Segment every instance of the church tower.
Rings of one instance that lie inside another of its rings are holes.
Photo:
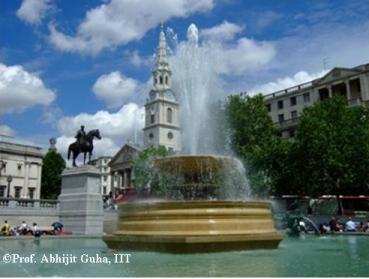
[[[181,145],[179,119],[179,106],[174,93],[171,88],[171,83],[172,75],[167,58],[166,47],[166,41],[162,25],[161,27],[158,50],[157,48],[156,61],[152,72],[153,78],[153,85],[145,104],[145,117],[144,138],[144,143],[145,147],[152,146],[165,146],[168,150],[176,152],[181,150]]]

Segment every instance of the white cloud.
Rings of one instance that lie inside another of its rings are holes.
[[[117,146],[124,140],[139,138],[140,135],[144,126],[144,108],[134,103],[128,103],[121,107],[119,111],[112,113],[102,110],[92,114],[83,113],[70,117],[63,117],[58,123],[58,129],[62,136],[69,138],[74,137],[81,125],[85,125],[85,130],[99,129],[103,139],[106,138],[111,139]]]
[[[284,89],[295,86],[299,84],[308,82],[321,77],[325,74],[327,73],[327,71],[323,71],[316,73],[310,74],[304,71],[300,71],[291,77],[288,76],[283,78],[279,78],[275,81],[260,85],[255,87],[251,89],[249,93],[253,95],[254,94],[263,93],[261,94],[266,94],[275,92]]]
[[[147,57],[142,58],[137,50],[136,50],[131,53],[129,52],[126,53],[132,65],[138,68],[138,67],[145,66],[149,66],[153,64],[153,56]]]
[[[40,24],[42,20],[46,15],[46,14],[52,7],[51,0],[23,0],[21,5],[19,9],[17,10],[16,15],[22,20],[28,23],[33,25],[36,24]]]
[[[47,88],[39,77],[32,73],[27,72],[21,65],[7,66],[0,63],[0,113],[19,112],[35,105],[49,105],[55,98],[55,94],[52,90]]]
[[[369,57],[369,50],[368,21],[361,24],[346,25],[341,23],[327,24],[318,24],[311,26],[298,29],[295,34],[278,40],[275,43],[277,54],[276,58],[269,68],[275,72],[290,74],[301,70],[301,68],[309,72],[318,72],[323,69],[325,59],[328,64],[325,68],[342,67],[352,67],[364,63],[368,63]]]
[[[104,74],[97,79],[92,89],[96,96],[104,101],[111,108],[115,108],[120,107],[123,103],[124,99],[132,95],[138,91],[139,83],[137,80],[127,77],[117,71],[115,71],[108,74]]]
[[[220,24],[210,28],[204,29],[201,30],[200,33],[204,38],[209,40],[224,41],[228,41],[234,39],[235,35],[236,35],[241,32],[242,32],[243,29],[244,28],[236,24],[228,22],[229,21],[224,21],[224,22]]]
[[[15,135],[15,131],[13,129],[6,125],[0,125],[0,135],[14,136]]]
[[[84,19],[77,29],[75,36],[67,35],[57,30],[53,24],[49,26],[50,33],[49,42],[62,51],[96,54],[105,48],[109,48],[128,43],[132,41],[141,39],[147,31],[161,23],[166,21],[174,17],[186,17],[196,12],[204,12],[212,9],[214,5],[213,0],[204,0],[200,1],[194,0],[156,0],[158,1],[146,0],[137,1],[129,0],[113,0],[88,11]]]
[[[239,39],[235,45],[221,45],[213,48],[214,53],[212,57],[216,57],[219,61],[219,71],[224,74],[233,74],[240,75],[252,69],[260,68],[265,65],[269,63],[274,57],[276,53],[275,49],[272,43],[264,41],[258,41],[244,37]]]

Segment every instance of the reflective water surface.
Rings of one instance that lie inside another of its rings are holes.
[[[245,277],[308,276],[332,276],[369,277],[369,236],[325,236],[319,237],[307,236],[299,238],[287,238],[282,241],[278,250],[265,250],[203,254],[194,254],[178,255],[150,252],[131,252],[130,263],[114,263],[114,254],[119,252],[109,251],[103,241],[99,239],[50,239],[42,238],[38,240],[0,240],[0,276],[4,277],[19,276],[35,276],[112,277],[116,276],[123,277],[161,277],[172,276],[177,277],[238,276]],[[60,264],[41,263],[42,257],[57,254],[62,257],[63,253],[76,256],[78,262],[67,265]],[[5,254],[19,254],[29,258],[31,254],[35,254],[35,263],[3,263]],[[87,254],[93,258],[101,258],[106,257],[112,264],[96,263],[80,263],[81,254]],[[119,251],[124,254],[129,251]]]

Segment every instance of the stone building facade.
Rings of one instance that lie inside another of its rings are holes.
[[[12,137],[4,136],[0,136],[0,160],[3,166],[0,175],[0,198],[4,198],[8,197],[17,198],[40,199],[42,166],[42,159],[44,155],[41,151],[41,148],[36,146],[30,145]]]
[[[111,156],[103,156],[96,159],[92,160],[91,160],[89,164],[96,166],[99,171],[101,176],[100,180],[101,184],[101,192],[103,196],[107,196],[114,189],[114,185],[109,164],[112,158]]]
[[[265,103],[272,119],[280,128],[282,137],[287,138],[293,137],[299,117],[305,107],[313,105],[316,101],[322,101],[333,96],[339,95],[345,97],[349,106],[356,106],[358,105],[369,106],[369,63],[351,68],[334,68],[324,76],[306,83],[300,84],[296,86],[275,92],[264,96]]]
[[[137,155],[142,151],[141,147],[130,143],[125,144],[111,160],[109,163],[111,178],[112,176],[111,183],[111,189],[115,195],[122,193],[133,187],[135,176],[133,168],[133,162]]]

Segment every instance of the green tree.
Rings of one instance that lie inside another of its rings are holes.
[[[282,140],[278,135],[278,130],[269,115],[265,105],[263,96],[260,94],[253,97],[248,96],[236,95],[229,97],[226,106],[226,112],[230,129],[230,140],[231,146],[236,155],[244,160],[247,168],[247,174],[254,194],[267,195],[271,192],[276,192],[278,188],[285,187],[283,182],[287,180],[288,167],[286,169],[286,161],[288,157],[290,145],[288,141]]]
[[[332,194],[336,195],[345,194],[369,194],[369,109],[360,106],[356,107],[348,107],[345,99],[341,97],[335,97],[328,100],[316,103],[314,106],[306,108],[303,112],[296,130],[296,135],[291,152],[290,160],[294,171],[294,182],[300,193],[315,196],[325,194]]]
[[[163,146],[155,147],[151,146],[142,151],[133,161],[133,167],[135,175],[135,180],[134,182],[136,191],[139,193],[146,192],[148,185],[155,188],[156,184],[155,185],[157,178],[155,172],[153,168],[153,163],[155,159],[165,157],[170,154],[168,150]]]
[[[66,165],[64,160],[60,154],[50,149],[43,159],[43,165],[41,183],[41,198],[46,199],[56,199],[60,193],[61,189],[61,174],[65,168]]]

